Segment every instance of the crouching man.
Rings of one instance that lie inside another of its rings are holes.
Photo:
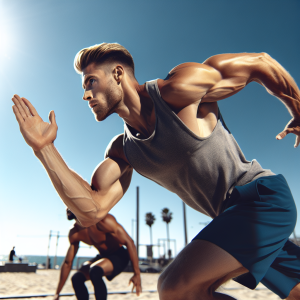
[[[102,277],[105,276],[110,281],[125,269],[130,259],[133,267],[134,273],[129,282],[133,284],[132,291],[135,287],[137,296],[142,292],[140,273],[138,262],[137,252],[133,241],[121,225],[116,220],[112,215],[108,214],[107,216],[96,224],[87,228],[83,227],[76,221],[69,232],[70,245],[60,271],[60,277],[54,300],[58,300],[61,291],[67,279],[72,268],[73,261],[79,248],[79,243],[82,242],[95,247],[100,253],[93,259],[84,263],[82,267],[72,277],[72,283],[76,296],[78,300],[89,300],[89,294],[84,281],[91,280],[94,287],[96,300],[105,300],[107,297],[107,289]],[[67,218],[70,220],[76,219],[75,215],[67,208]]]

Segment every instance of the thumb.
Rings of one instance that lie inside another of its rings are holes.
[[[280,133],[276,136],[276,139],[279,140],[283,139],[287,134],[291,132],[291,129],[287,128],[289,129],[286,129]]]
[[[294,148],[298,147],[300,143],[300,136],[296,136],[296,140],[294,146]]]
[[[50,123],[56,125],[56,123],[55,114],[53,110],[49,113],[49,119]]]

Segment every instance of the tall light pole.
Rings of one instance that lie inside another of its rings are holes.
[[[134,222],[136,222],[136,220],[134,219],[132,219],[131,226],[132,238],[134,241]]]
[[[50,268],[49,267],[49,254],[50,242],[52,234],[52,231],[50,230],[49,238],[48,245],[47,254],[46,265],[46,269]]]
[[[188,243],[187,230],[186,214],[186,204],[183,202],[182,201],[183,205],[183,212],[184,228],[185,243],[185,247]]]
[[[57,261],[57,253],[58,243],[59,235],[59,231],[57,231],[57,232],[56,247],[54,260],[53,264],[54,268],[55,269]]]

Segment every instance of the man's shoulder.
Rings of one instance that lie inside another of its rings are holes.
[[[186,106],[197,102],[198,103],[211,87],[215,85],[221,78],[220,74],[217,70],[210,66],[206,64],[197,63],[193,62],[186,62],[188,63],[183,63],[177,66],[170,71],[165,79],[158,79],[157,84],[161,95],[164,100],[169,104],[174,106],[174,108],[182,108]]]
[[[114,136],[111,140],[106,149],[105,153],[105,157],[106,157],[113,151],[119,150],[120,147],[123,147],[123,141],[124,133],[121,133],[121,134]]]
[[[123,141],[124,135],[123,133],[118,135],[114,136],[108,145],[105,152],[105,158],[109,157],[112,158],[119,158],[123,160],[129,164],[126,157],[124,153],[123,146]]]
[[[69,231],[69,233],[68,235],[70,243],[80,242],[81,241],[80,237],[83,233],[84,234],[86,228],[82,227],[83,228],[79,227],[75,222],[73,226]]]
[[[118,223],[116,219],[113,215],[109,214],[107,214],[103,219],[96,224],[97,227],[99,231],[108,232],[114,232],[116,229],[118,225]]]
[[[106,224],[112,224],[110,225],[117,224],[117,220],[116,219],[113,215],[109,214],[108,214],[99,222],[102,222]]]

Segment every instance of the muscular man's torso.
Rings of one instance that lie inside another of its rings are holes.
[[[200,103],[201,99],[197,102],[189,105],[184,106],[176,104],[171,101],[166,101],[167,96],[164,95],[163,84],[164,80],[158,78],[157,83],[158,87],[160,90],[161,95],[165,102],[176,114],[187,127],[195,134],[200,137],[205,137],[210,135],[215,127],[217,123],[218,115],[218,107],[217,103]],[[146,90],[146,84],[144,84],[143,89],[140,95],[141,103],[143,115],[148,125],[148,130],[147,134],[143,133],[139,133],[141,134],[140,138],[146,139],[151,135],[155,127],[155,110],[153,102],[150,97]]]
[[[219,215],[222,210],[222,203],[235,185],[243,185],[253,180],[259,176],[273,175],[271,171],[266,172],[255,160],[247,161],[237,143],[227,128],[221,115],[216,111],[217,107],[210,104],[203,104],[203,108],[193,107],[192,105],[182,108],[179,112],[174,110],[161,95],[157,79],[146,83],[146,87],[155,107],[155,128],[149,137],[145,137],[126,123],[123,141],[124,153],[131,166],[139,173],[145,177],[150,179],[176,194],[189,206],[213,218]],[[190,128],[194,126],[197,133]],[[204,136],[199,135],[200,130]],[[195,112],[192,118],[192,111]],[[186,117],[186,122],[182,121]],[[186,126],[189,121],[190,126]],[[201,124],[205,124],[202,129]]]
[[[186,126],[196,135],[202,138],[209,136],[213,131],[217,124],[218,116],[218,105],[216,102],[212,103],[204,102],[206,103],[200,103],[201,99],[200,98],[198,103],[189,105],[184,107],[179,107],[171,102],[165,101],[167,105],[171,108]],[[147,125],[147,131],[142,132],[134,129],[135,133],[138,138],[147,139],[153,132],[155,128],[155,124],[156,120],[154,104],[146,89],[146,83],[143,85],[143,89],[140,94],[141,103],[141,107],[142,114],[146,121]],[[122,138],[121,138],[113,145],[115,149],[111,149],[113,156],[118,157],[130,164],[127,159],[124,153]],[[157,83],[159,88],[163,99],[164,99],[164,95],[161,89],[164,80],[158,78]],[[177,134],[174,131],[173,134]]]
[[[69,237],[70,243],[82,242],[88,245],[93,246],[97,249],[102,256],[105,256],[115,252],[122,246],[113,235],[111,226],[103,221],[100,222],[87,228],[82,227],[76,223],[75,223],[73,228],[70,230]]]

